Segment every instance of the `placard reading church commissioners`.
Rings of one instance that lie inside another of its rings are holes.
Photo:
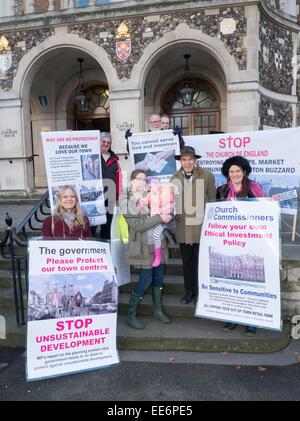
[[[27,380],[35,380],[103,367],[120,362],[116,348],[117,294],[118,289],[116,277],[110,254],[109,244],[95,241],[54,241],[32,240],[29,244],[29,285],[28,308],[27,353]]]
[[[281,318],[280,295],[279,246],[279,207],[278,202],[263,200],[258,201],[232,201],[207,204],[201,236],[199,259],[199,295],[195,315],[276,330],[281,330],[280,322]]]
[[[84,212],[89,219],[90,225],[98,225],[106,223],[106,216],[103,193],[103,187],[101,167],[100,146],[100,131],[63,131],[59,132],[41,132],[43,144],[51,208],[52,213],[56,204],[56,195],[60,187],[67,186],[71,186],[76,189],[80,204]]]
[[[178,136],[175,137],[172,130],[161,130],[159,131],[153,131],[142,133],[136,133],[129,137],[128,142],[132,168],[146,171],[148,175],[148,181],[154,178],[162,182],[168,182],[173,174],[180,168],[179,162],[175,160],[175,155],[180,155],[180,150]]]

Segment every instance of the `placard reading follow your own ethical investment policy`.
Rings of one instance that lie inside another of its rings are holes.
[[[279,203],[269,200],[244,201],[236,200],[234,201],[210,203],[206,205],[205,216],[201,235],[199,259],[199,295],[195,315],[276,330],[281,330],[280,282],[279,227]]]

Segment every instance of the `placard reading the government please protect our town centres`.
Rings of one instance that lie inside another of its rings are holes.
[[[32,240],[29,243],[29,281],[27,347],[27,380],[35,380],[99,368],[120,362],[116,348],[116,335],[118,292],[117,282],[108,243],[81,240],[73,241],[54,241]]]

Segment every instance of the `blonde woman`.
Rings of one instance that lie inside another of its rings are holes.
[[[53,215],[46,218],[43,223],[43,228],[42,230],[44,238],[62,238],[75,239],[87,237],[92,237],[92,235],[88,219],[84,214],[80,206],[76,190],[71,186],[65,186],[60,188],[57,197],[57,203]]]

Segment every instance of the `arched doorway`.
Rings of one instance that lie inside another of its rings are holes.
[[[34,156],[33,167],[33,179],[35,188],[43,188],[47,187],[47,181],[43,148],[40,135],[41,131],[86,130],[96,129],[110,131],[108,82],[103,70],[93,57],[74,48],[57,48],[42,56],[39,60],[38,72],[30,88],[30,118],[32,141],[32,148]],[[88,110],[81,114],[76,112],[75,98],[79,82],[78,56],[83,58],[83,74],[85,85],[87,89]]]
[[[87,100],[87,111],[83,113],[79,112],[75,106],[74,108],[75,124],[74,130],[98,130],[108,132],[110,131],[110,113],[109,90],[108,85],[104,84],[99,84],[89,87],[86,94]]]
[[[192,97],[189,105],[187,105],[183,99],[181,91],[184,86],[184,81],[182,80],[174,84],[168,91],[163,101],[162,108],[166,114],[170,115],[171,127],[177,126],[181,128],[183,135],[200,135],[207,134],[211,131],[219,131],[221,119],[220,118],[220,102],[218,94],[212,85],[207,81],[197,78],[193,78],[191,81],[191,85],[193,89]]]

